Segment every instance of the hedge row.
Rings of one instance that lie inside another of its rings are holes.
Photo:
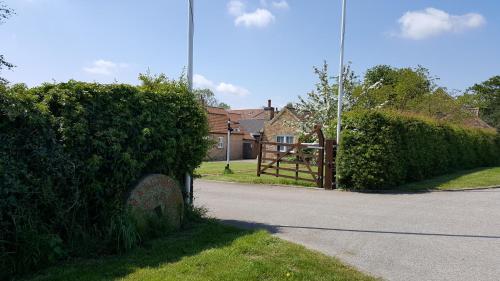
[[[124,200],[132,184],[145,174],[160,173],[179,178],[200,164],[208,148],[206,139],[208,128],[205,113],[183,83],[171,81],[155,89],[123,85],[102,85],[71,81],[67,83],[45,85],[30,89],[20,85],[0,89],[0,279],[45,266],[64,257],[119,251],[130,247],[140,239],[124,207]]]
[[[340,151],[338,160],[340,164],[339,177],[340,184],[345,187],[356,190],[374,190],[390,188],[409,182],[421,180],[440,175],[453,171],[500,164],[500,137],[493,131],[459,127],[427,119],[394,112],[374,111],[355,111],[347,114],[343,120],[344,126]]]

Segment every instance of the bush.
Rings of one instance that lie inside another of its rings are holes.
[[[468,128],[451,125],[420,117],[385,111],[354,111],[347,114],[343,120],[344,128],[338,160],[340,164],[339,175],[339,180],[342,187],[358,190],[374,190],[390,188],[409,182],[421,180],[453,171],[483,166],[496,165],[500,163],[500,137],[493,131]]]
[[[182,82],[170,81],[157,88],[138,87],[120,84],[104,85],[71,81],[59,84],[47,84],[31,89],[21,85],[0,88],[0,273],[0,278],[42,267],[65,256],[92,254],[103,252],[114,252],[130,248],[140,240],[124,205],[127,194],[133,183],[145,174],[160,173],[179,179],[187,172],[192,172],[201,162],[208,148],[207,142],[208,126],[205,113]]]

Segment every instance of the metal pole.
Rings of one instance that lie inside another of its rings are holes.
[[[344,79],[343,75],[344,69],[344,41],[345,29],[346,7],[346,0],[342,0],[342,16],[341,29],[340,52],[340,57],[339,76],[338,99],[337,125],[336,135],[337,149],[337,155],[339,155],[340,140],[341,132],[341,124],[342,106],[342,102],[344,91]],[[337,189],[338,187],[339,163],[340,162],[336,161],[336,176],[337,174],[335,181]]]
[[[193,82],[192,84],[193,78],[193,46],[194,24],[193,14],[194,4],[194,0],[188,0],[188,59],[187,74],[188,90],[191,92],[193,89]],[[185,179],[186,196],[186,200],[187,204],[193,204],[193,189],[192,178],[191,174],[187,171]]]
[[[230,125],[230,121],[228,121],[227,139],[227,154],[226,165],[226,169],[229,169],[230,157],[231,142],[230,140],[231,130]]]
[[[187,73],[188,87],[190,91],[192,91],[193,69],[193,47],[194,25],[194,19],[193,14],[194,4],[194,0],[188,0],[188,60]]]

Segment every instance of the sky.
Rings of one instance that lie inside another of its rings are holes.
[[[181,76],[187,64],[187,0],[3,0],[5,4],[16,10],[16,15],[0,25],[0,54],[17,67],[10,71],[3,71],[2,76],[14,83],[21,82],[33,86],[46,82],[62,82],[72,79],[93,82],[138,84],[138,74],[149,70],[152,74],[163,73],[174,80]],[[219,100],[228,103],[233,108],[258,108],[265,105],[268,99],[272,99],[275,106],[281,107],[312,90],[317,79],[313,72],[313,66],[320,66],[326,59],[332,77],[338,74],[341,0],[195,0],[194,87],[212,89]],[[460,91],[500,73],[500,0],[473,1],[465,0],[347,0],[345,60],[352,62],[352,69],[361,77],[368,68],[382,63],[396,67],[413,67],[421,65],[429,69],[432,75],[439,78],[438,85]]]

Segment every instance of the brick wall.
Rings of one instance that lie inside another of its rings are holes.
[[[297,128],[293,126],[293,122],[297,122],[297,119],[288,109],[284,109],[280,114],[270,121],[266,121],[264,125],[264,140],[274,142],[276,141],[276,136],[285,135],[294,136],[294,142],[297,142],[299,135],[297,131]]]
[[[215,143],[213,147],[208,152],[207,160],[212,161],[217,161],[226,160],[227,146],[227,134],[217,133],[211,133],[210,135],[212,139]],[[231,160],[238,160],[243,159],[243,134],[231,134]],[[218,148],[219,137],[223,138],[224,145],[223,148]]]

